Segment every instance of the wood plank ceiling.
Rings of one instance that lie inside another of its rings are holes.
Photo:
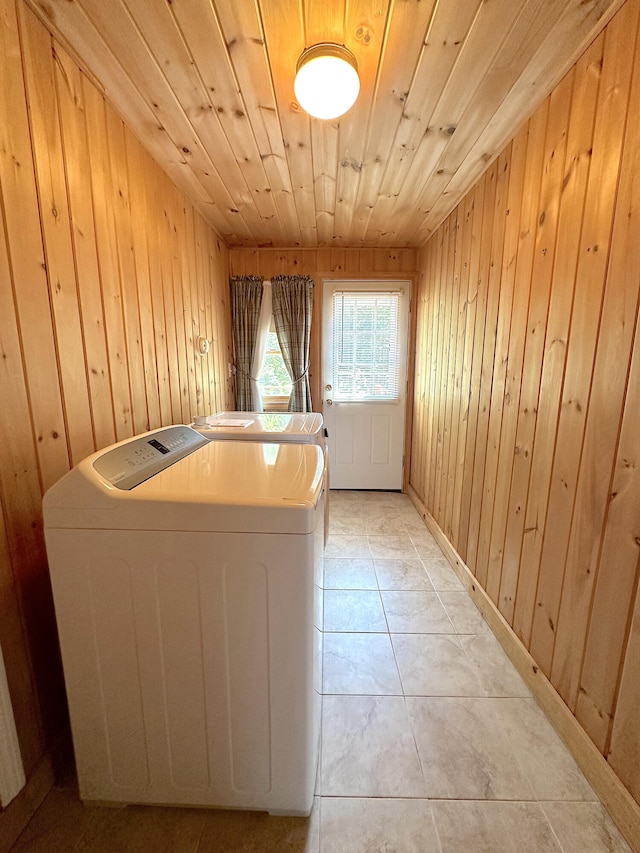
[[[160,165],[193,202],[229,246],[303,246],[395,247],[421,246],[619,7],[624,0],[107,0],[28,0],[30,6],[87,70]],[[312,120],[295,102],[293,82],[297,58],[305,47],[323,40],[345,44],[357,57],[362,89],[355,107],[339,120]]]

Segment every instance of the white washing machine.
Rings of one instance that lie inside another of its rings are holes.
[[[322,448],[325,461],[325,545],[328,535],[329,509],[329,459],[327,441],[327,432],[324,426],[322,414],[316,413],[269,413],[228,411],[213,415],[196,417],[191,426],[211,440],[232,440],[305,443],[316,444]]]
[[[45,534],[62,654],[81,797],[89,801],[198,805],[266,810],[272,813],[306,815],[311,811],[317,770],[321,685],[323,457],[318,445],[209,441],[188,426],[178,425],[144,434],[91,455],[54,485],[44,497]]]

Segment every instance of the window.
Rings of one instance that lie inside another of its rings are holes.
[[[267,402],[267,398],[289,398],[292,388],[292,382],[284,363],[277,336],[272,323],[272,327],[267,336],[266,351],[262,369],[258,379],[258,383],[262,397]]]
[[[399,399],[398,378],[400,293],[395,293],[353,292],[335,292],[333,298],[333,399],[337,401],[374,400],[392,401]]]

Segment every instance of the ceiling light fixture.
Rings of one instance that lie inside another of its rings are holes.
[[[356,58],[346,47],[332,43],[321,43],[305,49],[298,60],[294,88],[297,100],[304,110],[312,116],[322,119],[331,119],[342,115],[353,106],[358,96],[360,88]]]

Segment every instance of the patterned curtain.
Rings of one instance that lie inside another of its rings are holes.
[[[312,407],[308,374],[309,366],[309,350],[314,282],[310,276],[273,276],[272,280],[272,307],[275,326],[285,365],[293,383],[288,409],[292,411],[307,412],[311,411]]]
[[[236,410],[241,411],[252,411],[251,367],[255,350],[263,289],[263,276],[234,276],[230,278],[232,317],[232,326],[236,365]]]

